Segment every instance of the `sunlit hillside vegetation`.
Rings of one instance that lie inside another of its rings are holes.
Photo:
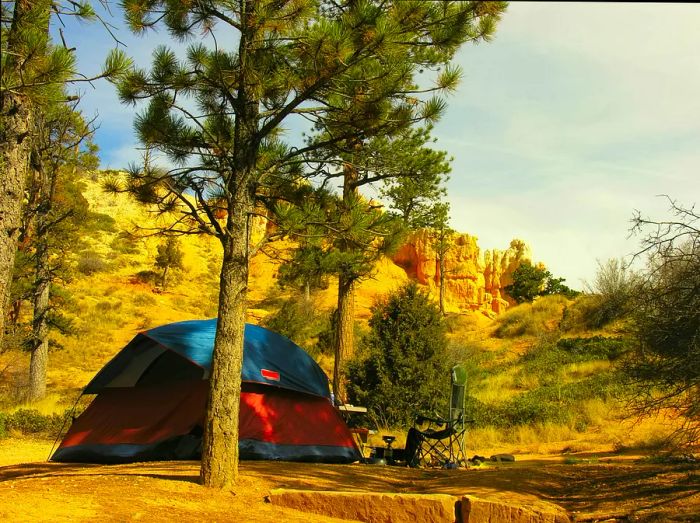
[[[595,455],[610,452],[656,452],[666,448],[669,436],[679,424],[673,416],[639,417],[632,414],[627,405],[633,391],[623,371],[624,363],[632,353],[632,343],[625,319],[617,319],[597,328],[589,327],[592,295],[582,295],[572,300],[553,294],[513,307],[493,321],[485,322],[477,316],[457,315],[447,317],[449,343],[448,356],[450,363],[463,363],[468,367],[469,385],[468,413],[472,421],[467,440],[468,452],[477,454],[488,449],[519,453],[553,454],[587,452]],[[381,426],[373,442],[381,446],[380,436],[389,432],[399,435],[398,444],[402,444],[405,430]]]
[[[668,430],[652,423],[634,425],[624,419],[625,384],[618,370],[629,348],[623,320],[609,321],[600,329],[590,319],[598,308],[590,294],[573,300],[552,294],[513,307],[494,321],[479,313],[447,316],[450,363],[465,363],[469,370],[469,408],[473,422],[468,446],[472,449],[503,447],[511,450],[558,451],[565,449],[623,448],[655,445]],[[73,326],[68,334],[53,333],[48,379],[48,396],[36,405],[22,403],[29,355],[13,346],[0,355],[0,411],[5,411],[5,425],[16,431],[54,431],[89,379],[139,331],[169,322],[216,316],[221,248],[212,237],[191,235],[177,240],[183,254],[181,268],[171,272],[164,286],[155,259],[164,238],[149,233],[157,218],[126,196],[105,194],[97,182],[87,181],[83,190],[93,212],[88,230],[70,262],[74,273],[65,287],[64,315]],[[328,280],[326,288],[315,291],[307,303],[298,289],[277,286],[278,259],[290,245],[278,243],[276,251],[257,254],[251,266],[249,320],[283,332],[308,349],[327,371],[331,371],[330,316],[335,300],[335,282]],[[374,277],[360,285],[357,294],[359,321],[356,327],[358,340],[367,332],[368,311],[377,298],[387,295],[407,280],[405,273],[386,259],[378,265]],[[405,429],[378,427],[377,438],[388,430],[402,438]],[[55,417],[41,418],[21,410],[27,407]],[[30,311],[24,310],[25,322]]]
[[[90,222],[80,244],[65,265],[72,267],[70,280],[63,285],[65,298],[61,312],[71,326],[69,334],[53,332],[48,377],[48,397],[33,407],[47,413],[66,408],[95,373],[139,331],[174,321],[215,317],[217,312],[221,247],[217,240],[208,236],[190,235],[178,238],[178,245],[183,254],[182,268],[169,273],[165,287],[161,281],[161,271],[156,265],[157,248],[165,242],[164,237],[154,235],[150,229],[158,223],[156,216],[128,196],[105,193],[97,181],[86,180],[83,194],[90,203]],[[326,369],[332,368],[332,362],[319,351],[314,351],[319,332],[328,327],[328,317],[335,304],[336,283],[331,277],[325,288],[314,292],[312,318],[291,318],[298,322],[313,320],[316,330],[305,324],[294,330],[284,318],[284,313],[298,314],[293,310],[301,298],[297,288],[279,288],[276,280],[279,260],[291,245],[278,241],[272,248],[258,254],[251,263],[248,321],[260,324],[270,315],[278,316],[290,336],[317,355]],[[0,353],[0,407],[14,409],[21,403],[27,380],[28,354],[19,349],[21,331],[14,346],[8,339],[6,353]],[[404,271],[386,259],[378,263],[374,276],[359,285],[356,300],[359,319],[366,319],[376,298],[393,290],[407,279]],[[31,320],[30,303],[23,306],[20,323],[26,326]]]

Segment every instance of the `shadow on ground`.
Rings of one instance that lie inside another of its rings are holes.
[[[337,465],[273,462],[242,462],[240,488],[248,493],[247,497],[239,493],[240,501],[260,503],[271,488],[371,492],[466,494],[518,504],[534,506],[541,500],[557,504],[575,514],[579,520],[612,518],[648,521],[687,521],[700,520],[700,467],[695,463],[658,464],[627,460],[591,462],[592,458],[577,457],[577,461],[566,463],[549,460],[529,460],[462,470],[430,470],[368,465]],[[140,482],[170,491],[173,497],[180,490],[196,500],[207,491],[198,485],[199,462],[152,462],[120,465],[33,463],[0,467],[0,495],[3,485],[11,484],[14,489],[33,491],[33,486],[44,484],[59,493],[62,486],[99,490],[118,483],[128,496],[138,496]]]

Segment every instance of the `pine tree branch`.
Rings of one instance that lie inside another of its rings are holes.
[[[207,9],[209,13],[215,16],[215,17],[233,27],[239,31],[243,31],[241,24],[237,22],[232,18],[219,11],[211,5]]]

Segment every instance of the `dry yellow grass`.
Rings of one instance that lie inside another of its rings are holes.
[[[157,246],[164,240],[156,237],[145,237],[136,241],[136,252],[122,252],[113,247],[122,229],[154,224],[154,217],[127,197],[103,194],[97,184],[89,184],[86,194],[93,211],[108,214],[116,220],[119,229],[111,232],[101,232],[91,241],[90,248],[110,262],[110,270],[75,278],[69,289],[75,301],[71,314],[78,334],[74,336],[54,335],[63,348],[52,352],[49,370],[49,396],[32,406],[45,414],[60,412],[70,405],[93,375],[139,331],[169,322],[210,317],[216,315],[220,246],[214,238],[188,236],[180,241],[184,255],[184,268],[164,291],[135,277],[141,271],[153,270]],[[563,447],[590,448],[603,445],[625,448],[654,443],[667,431],[663,423],[657,422],[632,429],[622,428],[605,402],[594,400],[580,404],[581,416],[589,421],[589,433],[582,434],[565,425],[544,424],[510,430],[487,427],[470,431],[470,446],[476,454],[496,448],[505,451],[544,451]],[[487,376],[470,392],[487,405],[501,403],[537,385],[537,376],[524,375],[514,363],[538,340],[533,336],[499,339],[492,336],[498,324],[481,313],[456,315],[450,319],[449,338],[453,344],[469,345],[471,350],[481,355],[485,367],[501,366],[502,370]],[[405,272],[385,258],[377,266],[375,275],[358,285],[356,301],[358,319],[365,321],[374,302],[406,282]],[[260,253],[251,263],[249,322],[259,322],[269,311],[258,306],[274,289],[278,268],[277,262]],[[533,304],[513,308],[498,321],[535,321],[537,327],[549,332],[556,327],[566,301],[559,298],[545,298]],[[592,376],[609,368],[608,361],[593,361],[568,365],[562,373],[564,383]],[[315,294],[315,304],[319,310],[331,311],[335,305],[336,283],[332,279],[327,290]],[[373,444],[382,446],[381,435],[390,433],[398,437],[396,446],[401,447],[406,432],[383,428],[372,439]],[[28,355],[12,352],[18,380],[26,373]],[[332,359],[321,354],[319,363],[328,373],[332,368]],[[0,370],[11,355],[0,355]],[[278,243],[278,249],[290,248],[290,244]],[[27,406],[15,404],[14,409]]]
[[[148,231],[164,221],[126,195],[105,194],[98,183],[87,181],[84,194],[92,211],[110,216],[117,223],[114,230],[98,231],[85,238],[86,245],[83,252],[100,257],[107,268],[90,274],[78,274],[67,286],[74,301],[67,312],[77,334],[66,336],[59,334],[52,335],[62,348],[51,352],[48,379],[49,391],[60,391],[38,406],[42,411],[51,410],[53,403],[57,409],[65,408],[64,391],[77,391],[138,332],[170,322],[215,317],[217,310],[221,246],[215,238],[204,236],[184,236],[178,241],[183,254],[183,269],[173,274],[168,288],[161,289],[139,277],[139,273],[157,270],[154,264],[158,245],[164,242],[164,238],[150,235]],[[407,282],[405,271],[386,258],[377,264],[373,274],[358,285],[356,292],[356,314],[359,321],[366,321],[375,302]],[[259,323],[270,311],[259,306],[272,292],[277,292],[276,283],[279,262],[260,251],[251,261],[250,272],[248,322]],[[314,296],[316,310],[331,312],[336,305],[337,281],[331,278],[328,288]],[[27,368],[27,356],[13,351],[19,367]],[[280,240],[273,247],[283,253],[294,245]],[[24,369],[9,387],[17,389],[22,387]],[[325,369],[332,369],[332,362],[322,361]],[[136,238],[124,238],[124,232],[136,234]]]

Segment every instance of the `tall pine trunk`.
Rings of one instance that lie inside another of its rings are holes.
[[[234,129],[234,152],[230,162],[236,170],[225,176],[228,202],[228,214],[225,233],[221,238],[224,253],[220,278],[220,290],[217,326],[204,431],[200,479],[205,486],[232,491],[238,479],[239,449],[239,417],[249,262],[250,221],[254,211],[256,188],[254,177],[260,143],[257,136],[259,123],[259,103],[256,91],[259,79],[247,73],[256,62],[261,28],[257,20],[255,0],[246,0],[243,4],[241,16],[242,28],[238,46],[238,57],[240,61],[240,73],[236,90],[236,119]]]
[[[334,362],[333,389],[336,398],[341,401],[346,401],[345,366],[348,360],[353,356],[354,350],[354,279],[350,279],[345,274],[339,274],[336,333],[336,346]]]
[[[441,315],[445,317],[445,303],[444,305],[445,297],[445,253],[438,253],[439,275],[439,306]]]
[[[31,98],[25,93],[7,90],[0,93],[0,290],[0,345],[5,331],[5,314],[8,304],[10,287],[21,222],[22,201],[25,187],[30,154],[33,118]],[[29,32],[48,38],[50,11],[52,4],[49,0],[15,0],[13,8],[12,23],[8,32],[4,34],[6,46],[4,50],[6,54],[2,77],[16,80],[22,76],[22,71],[26,64],[26,39]]]
[[[337,319],[335,337],[333,388],[336,399],[345,402],[346,394],[345,374],[344,370],[348,360],[354,355],[354,285],[356,278],[354,274],[349,274],[343,270],[339,273],[337,306]],[[350,212],[351,199],[358,194],[356,184],[358,177],[357,167],[350,163],[345,163],[343,170],[343,207],[346,212]],[[357,142],[351,145],[355,148],[361,147],[361,143]],[[353,248],[345,244],[344,249],[349,250]]]
[[[48,318],[50,294],[50,288],[52,277],[49,258],[50,252],[49,238],[50,230],[50,215],[53,204],[55,188],[58,176],[58,166],[54,164],[48,173],[39,154],[36,150],[33,154],[32,168],[35,174],[36,186],[36,200],[33,205],[36,209],[35,226],[35,277],[33,293],[33,311],[32,334],[30,347],[31,353],[30,360],[28,400],[37,401],[43,398],[46,392],[46,381],[48,364],[49,334]]]
[[[205,421],[200,478],[205,486],[230,490],[236,483],[238,476],[239,450],[238,445],[240,399],[248,274],[248,262],[247,227],[229,228],[231,234],[225,238],[224,251],[220,280],[219,310],[210,381],[210,388]],[[247,217],[252,210],[252,204],[245,202],[235,205],[234,216],[229,216],[229,222],[247,225]]]
[[[0,305],[0,344],[5,331],[5,314],[10,296],[10,288],[22,218],[22,203],[28,168],[30,152],[30,132],[32,120],[29,99],[7,91],[0,94],[0,117],[2,121],[0,128]]]
[[[48,336],[48,318],[50,291],[50,273],[47,241],[45,237],[39,239],[36,255],[36,280],[33,299],[33,326],[29,375],[29,383],[28,400],[35,401],[42,399],[46,392],[46,378],[47,374],[49,341]]]

